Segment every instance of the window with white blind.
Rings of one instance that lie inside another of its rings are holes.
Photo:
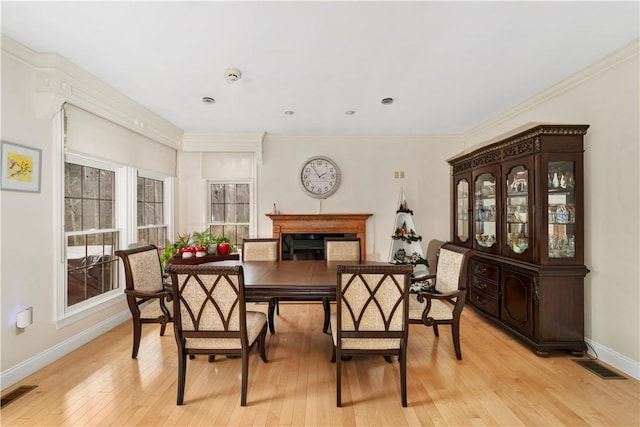
[[[58,326],[65,326],[110,304],[121,301],[124,281],[119,258],[115,256],[115,251],[128,246],[151,243],[163,247],[172,224],[174,175],[176,166],[176,151],[166,146],[69,104],[65,104],[63,111],[56,116],[56,133],[60,149],[56,156],[60,165],[60,181],[59,214],[55,214],[63,227],[59,246],[62,252],[57,272],[58,284],[56,307]]]

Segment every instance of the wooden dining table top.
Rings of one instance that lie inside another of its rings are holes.
[[[289,297],[316,294],[320,297],[335,297],[335,292],[337,280],[337,265],[388,265],[388,263],[371,261],[358,262],[344,261],[309,260],[293,260],[289,261],[222,261],[214,263],[217,265],[242,266],[244,278],[245,292],[249,298],[258,296]]]

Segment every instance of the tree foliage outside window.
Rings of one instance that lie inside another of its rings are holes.
[[[114,217],[115,172],[111,171],[67,162],[64,171],[64,192],[65,232],[67,261],[66,306],[70,306],[118,288],[118,264],[114,253],[118,246],[118,231],[114,229]]]
[[[167,239],[167,227],[164,220],[164,181],[138,176],[137,181],[137,210],[138,244],[153,244],[160,248],[165,246]]]
[[[212,183],[210,186],[210,227],[212,234],[226,237],[237,247],[241,247],[243,239],[249,237],[250,213],[250,188],[249,184],[239,183]]]

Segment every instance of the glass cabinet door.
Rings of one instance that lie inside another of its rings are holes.
[[[547,184],[548,200],[547,206],[548,210],[548,259],[567,259],[574,258],[576,253],[576,181],[575,162],[570,160],[564,161],[549,161],[548,166]]]
[[[505,226],[505,243],[503,246],[503,255],[525,260],[530,260],[532,251],[530,239],[530,223],[533,219],[533,215],[530,212],[530,188],[529,171],[530,169],[527,164],[520,163],[512,166],[506,165],[504,178],[505,180],[505,210],[506,216],[504,220]]]
[[[497,218],[496,195],[496,176],[491,173],[482,173],[474,179],[474,228],[475,236],[474,247],[489,252],[495,252],[496,242],[496,224]]]
[[[455,216],[456,220],[454,234],[455,244],[465,245],[466,246],[470,244],[469,236],[470,234],[470,220],[469,189],[470,185],[468,177],[463,177],[458,179],[455,188]]]

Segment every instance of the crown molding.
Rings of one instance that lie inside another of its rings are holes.
[[[573,88],[582,84],[587,81],[596,77],[608,70],[630,60],[636,59],[640,54],[640,37],[620,49],[606,56],[600,60],[563,80],[547,89],[529,98],[487,121],[467,131],[463,135],[465,141],[473,140],[476,135],[481,134],[505,121],[509,120]]]
[[[263,143],[265,136],[265,132],[258,132],[252,133],[249,132],[245,133],[183,133],[181,149],[185,152],[251,152],[255,154],[256,164],[262,164],[262,153]]]
[[[68,102],[99,116],[175,149],[179,149],[183,131],[155,113],[141,106],[130,98],[121,93],[86,71],[56,53],[38,53],[2,34],[1,47],[3,52],[21,61],[36,70],[37,79],[34,89],[37,116],[49,118],[59,110],[64,102]]]
[[[430,135],[426,134],[422,135],[392,134],[386,134],[382,135],[378,134],[364,135],[339,134],[331,135],[310,135],[266,134],[265,141],[276,140],[280,142],[300,142],[302,141],[311,143],[320,142],[343,142],[346,138],[350,141],[377,142],[390,142],[388,141],[399,142],[446,143],[463,143],[464,139],[462,135],[450,134],[436,135],[434,134]]]

